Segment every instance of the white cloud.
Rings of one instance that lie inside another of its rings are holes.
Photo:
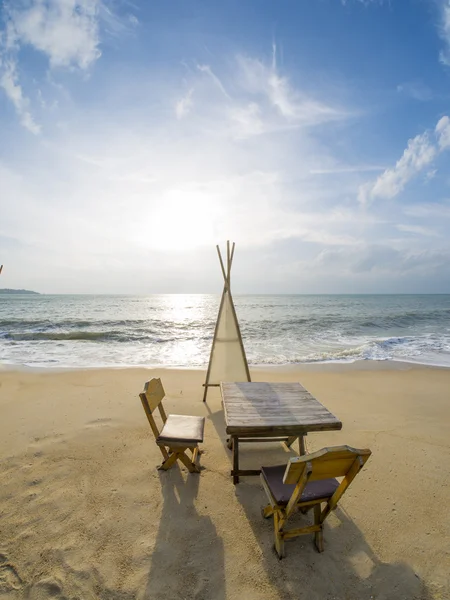
[[[128,19],[132,26],[135,27],[139,25],[139,21],[137,17],[133,14],[129,14],[128,17]]]
[[[393,168],[385,170],[374,182],[370,182],[360,187],[359,194],[359,201],[364,202],[378,197],[383,198],[392,198],[402,191],[408,181],[433,160],[436,154],[436,147],[430,143],[428,134],[424,133],[410,140],[402,156]]]
[[[446,115],[438,121],[435,130],[437,145],[430,137],[429,132],[425,132],[409,140],[407,147],[401,157],[393,168],[387,169],[373,182],[368,182],[360,186],[358,196],[360,202],[365,203],[376,198],[393,198],[403,190],[408,182],[427,166],[431,164],[438,154],[450,147],[450,119]]]
[[[35,0],[29,3],[19,2],[14,4],[7,12],[10,25],[14,31],[16,44],[23,45],[29,45],[46,55],[51,67],[77,67],[81,69],[86,69],[101,56],[98,24],[100,0]]]
[[[18,82],[16,66],[13,60],[4,60],[2,64],[0,61],[0,86],[13,104],[22,125],[32,133],[36,135],[40,133],[40,126],[34,120],[29,110],[29,100],[24,96],[22,88]]]
[[[448,116],[443,116],[438,122],[436,126],[436,132],[438,139],[438,143],[441,150],[443,150],[450,147],[450,120]]]
[[[197,67],[199,71],[208,75],[217,87],[227,99],[231,100],[231,99],[222,82],[214,73],[209,65],[202,65],[198,64]]]
[[[389,2],[392,0],[354,0],[354,1],[367,7],[371,5],[376,5],[380,6],[384,4],[386,1]],[[341,0],[341,4],[344,6],[351,4],[351,0]]]
[[[433,98],[433,94],[430,88],[422,82],[418,81],[409,81],[401,84],[397,86],[397,91],[416,100],[423,102],[429,101]]]
[[[235,128],[236,138],[244,138],[255,135],[261,134],[265,132],[265,127],[262,118],[262,112],[260,106],[255,102],[251,102],[243,106],[234,106],[229,112],[230,118]]]
[[[310,174],[315,175],[329,175],[351,173],[357,173],[377,171],[382,171],[386,168],[381,166],[375,165],[363,165],[355,165],[351,166],[347,165],[342,165],[334,167],[326,168],[322,168],[314,169],[310,170]]]
[[[222,136],[231,136],[237,140],[309,127],[314,127],[336,121],[342,121],[354,116],[354,112],[318,98],[316,93],[306,91],[294,86],[287,76],[280,74],[276,59],[276,47],[274,46],[272,60],[267,62],[248,56],[237,54],[229,69],[219,72],[208,64],[196,64],[196,70],[192,71],[185,63],[189,88],[195,88],[197,115],[203,115],[203,122],[211,128],[212,121],[215,132],[221,131]],[[178,118],[184,117],[191,105],[191,98],[189,94],[175,104],[175,111]]]
[[[450,0],[443,0],[441,3],[441,22],[439,28],[439,34],[444,43],[445,47],[439,54],[439,59],[441,63],[447,66],[450,66]]]
[[[427,236],[436,237],[440,235],[433,229],[426,227],[415,225],[400,224],[396,226],[399,231]]]
[[[319,269],[323,277],[328,272],[331,276],[338,272],[341,279],[354,281],[356,275],[361,281],[371,281],[375,283],[373,289],[377,293],[384,289],[391,290],[401,282],[413,282],[408,284],[414,290],[418,289],[417,282],[430,276],[449,274],[450,256],[450,247],[438,250],[397,249],[388,244],[359,243],[358,247],[328,248],[322,251],[309,265],[305,264],[305,271]]]
[[[418,205],[409,206],[405,208],[403,212],[406,215],[423,219],[424,218],[431,218],[435,217],[439,221],[443,218],[450,218],[450,200],[442,203],[426,203]]]
[[[186,95],[179,100],[176,104],[175,108],[175,112],[178,119],[181,119],[187,115],[190,111],[193,105],[192,94],[193,96],[193,87],[186,94]]]
[[[99,21],[101,9],[108,23],[117,22],[113,14],[98,0],[18,0],[4,5],[4,30],[0,32],[0,84],[7,96],[13,103],[22,125],[36,135],[42,129],[36,122],[31,112],[30,101],[23,89],[20,79],[19,51],[26,46],[45,55],[51,68],[64,68],[86,70],[100,57]],[[41,101],[41,108],[46,108]]]
[[[349,112],[320,101],[295,88],[286,76],[280,75],[276,60],[276,47],[274,46],[273,58],[270,66],[260,60],[246,56],[238,56],[238,62],[240,69],[241,82],[244,88],[251,94],[265,99],[278,113],[282,117],[288,121],[300,125],[317,124],[349,117]]]

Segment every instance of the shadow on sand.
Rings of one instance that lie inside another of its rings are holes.
[[[294,598],[307,598],[313,600],[431,600],[431,596],[419,576],[405,563],[384,563],[379,559],[365,540],[364,536],[343,508],[338,507],[326,521],[324,532],[325,551],[320,554],[316,551],[313,541],[313,535],[307,535],[295,538],[286,542],[286,558],[280,561],[275,553],[273,545],[273,518],[264,519],[261,514],[261,508],[267,504],[266,496],[256,477],[251,483],[242,481],[236,488],[236,495],[242,505],[262,551],[264,565],[272,584],[278,589],[280,600],[290,600]],[[312,517],[311,512],[306,515],[299,513],[292,518],[291,527],[299,527],[310,524]]]
[[[275,596],[281,600],[432,600],[432,596],[424,583],[408,564],[400,562],[392,563],[382,562],[366,541],[363,534],[343,508],[338,507],[327,520],[324,531],[325,550],[321,555],[316,551],[312,536],[305,535],[286,542],[286,558],[280,561],[273,550],[273,521],[262,517],[260,509],[268,503],[258,477],[243,477],[235,489],[236,496],[243,509],[262,553],[258,558],[272,587],[271,599]],[[245,589],[239,598],[226,593],[224,546],[210,517],[198,514],[194,504],[202,477],[183,475],[177,467],[159,474],[164,504],[150,571],[144,596],[145,600],[236,600],[245,600]],[[242,454],[243,463],[274,464],[284,463],[296,453],[283,450],[281,444],[249,444]],[[216,430],[231,465],[231,452],[227,449],[223,410],[212,411],[207,405],[208,416]],[[296,515],[290,526],[308,525],[313,515]],[[267,600],[264,595],[259,598],[253,589],[252,599]],[[230,518],[230,528],[237,526],[236,521]],[[230,576],[236,577],[237,572],[230,572]],[[385,527],[380,522],[380,531]],[[230,475],[229,486],[233,485]],[[390,535],[386,529],[383,535]]]
[[[235,488],[236,496],[243,507],[256,539],[260,546],[265,571],[280,600],[306,599],[311,600],[431,600],[432,596],[424,583],[408,564],[400,562],[386,563],[381,561],[366,541],[363,534],[343,508],[339,506],[326,521],[324,532],[325,551],[321,555],[316,551],[313,541],[313,535],[305,535],[286,542],[286,558],[280,561],[274,551],[273,524],[272,518],[264,519],[261,514],[261,508],[267,504],[267,499],[258,477],[241,477],[241,481]],[[255,468],[256,463],[270,465],[287,463],[288,459],[295,455],[294,451],[287,452],[280,444],[247,444],[241,455],[242,468]],[[209,417],[215,428],[229,459],[231,468],[232,454],[227,448],[223,410],[213,411],[208,407]],[[291,527],[309,525],[312,521],[312,511],[306,515],[298,514],[292,520]],[[385,525],[380,522],[380,531]],[[385,529],[385,536],[390,533]]]
[[[198,515],[194,503],[202,475],[183,473],[177,466],[166,472],[160,470],[159,475],[163,500],[163,507],[149,574],[144,595],[145,600],[173,600],[210,599],[225,600],[224,548],[222,540],[217,534],[216,529],[209,516]]]

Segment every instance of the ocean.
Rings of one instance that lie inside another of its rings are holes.
[[[0,365],[48,368],[151,366],[186,367],[203,367],[207,365],[220,299],[219,295],[181,295],[126,296],[108,295],[0,295]],[[274,365],[365,360],[394,360],[450,367],[450,295],[235,295],[234,299],[249,365]]]

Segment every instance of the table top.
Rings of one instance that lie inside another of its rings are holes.
[[[275,434],[296,435],[311,431],[338,430],[342,428],[342,423],[317,400],[299,383],[233,382],[221,382],[220,387],[223,401],[227,434],[234,434],[270,436]]]

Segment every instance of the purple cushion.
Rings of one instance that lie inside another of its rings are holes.
[[[296,484],[284,484],[283,479],[286,469],[286,465],[279,465],[271,467],[262,467],[261,472],[277,504],[282,505],[286,505],[290,499]],[[307,484],[298,502],[304,502],[322,498],[328,498],[332,496],[340,484],[335,478],[327,479],[310,482]]]

